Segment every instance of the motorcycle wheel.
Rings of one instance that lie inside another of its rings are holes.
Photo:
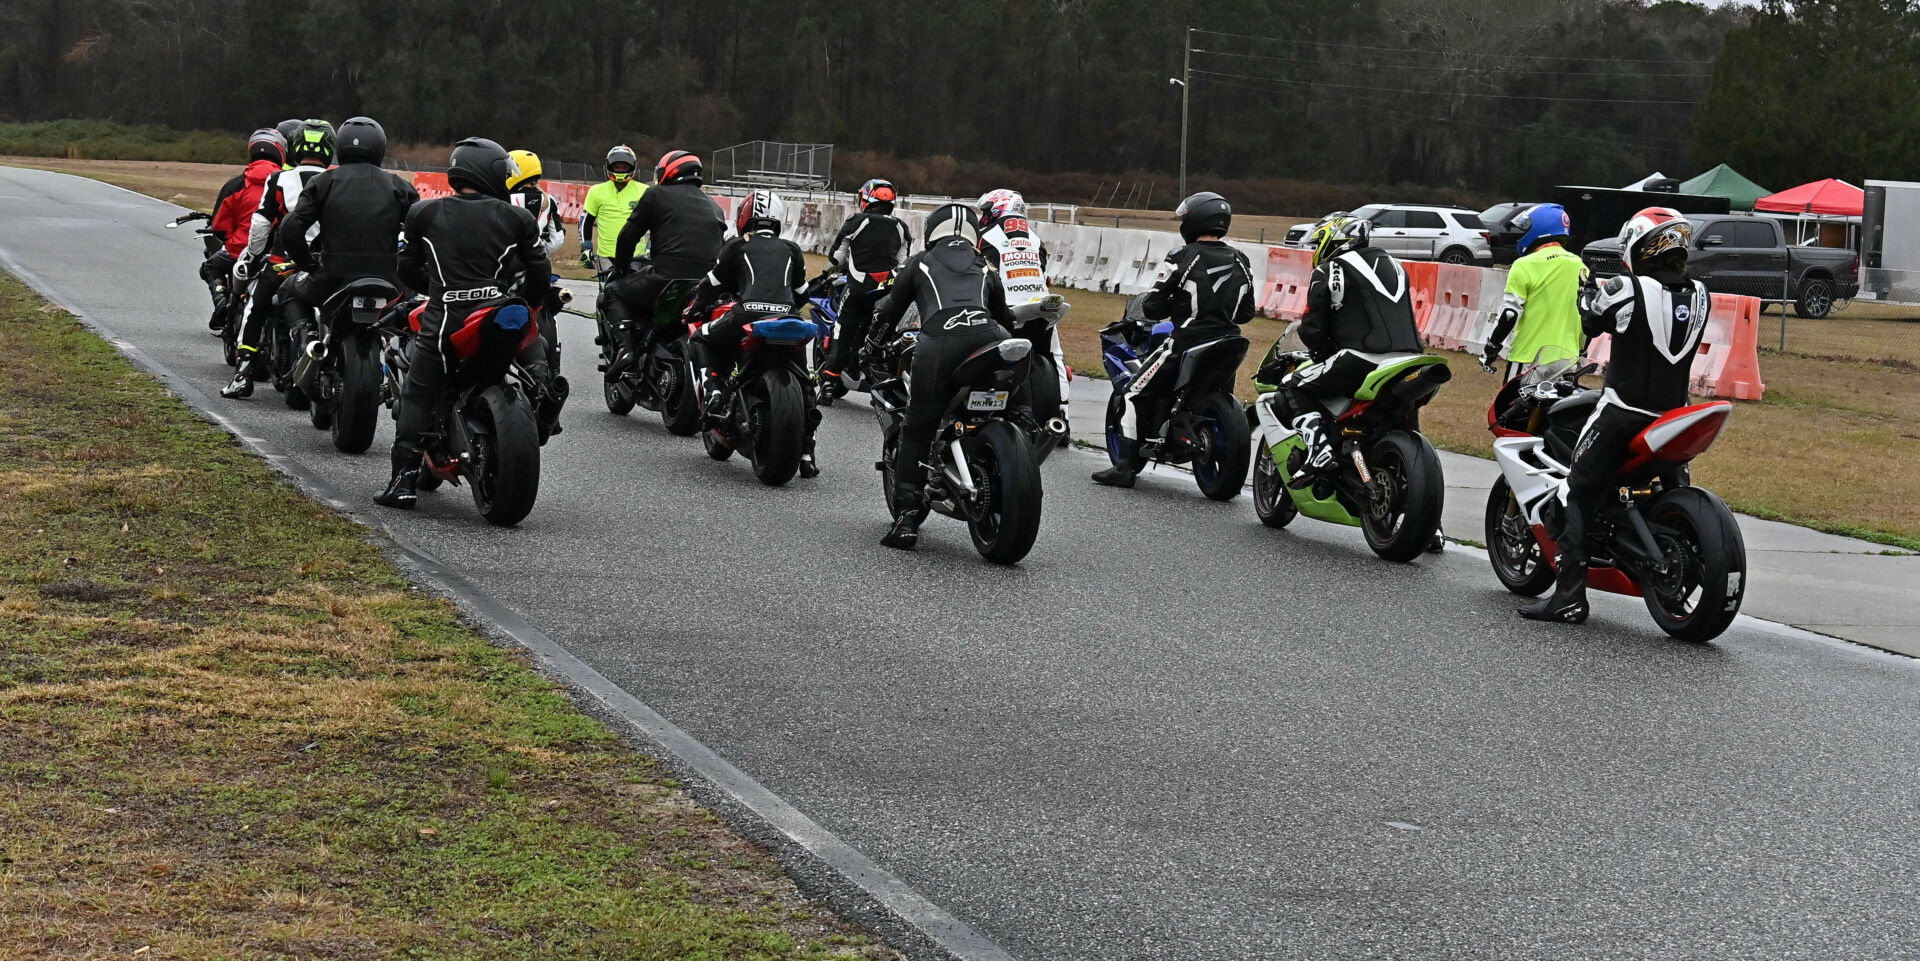
[[[1196,423],[1201,434],[1201,455],[1191,465],[1199,488],[1207,498],[1222,502],[1231,501],[1241,492],[1248,475],[1251,439],[1244,408],[1228,393],[1216,393],[1201,399]]]
[[[1028,381],[1031,405],[1035,421],[1042,424],[1061,413],[1061,403],[1059,375],[1054,359],[1050,354],[1042,353],[1040,345],[1036,344],[1034,361],[1031,366]]]
[[[765,400],[750,405],[750,456],[756,477],[767,486],[781,486],[788,482],[797,471],[804,446],[805,409],[800,382],[789,370],[773,369],[760,375],[760,391]]]
[[[376,432],[382,374],[378,355],[378,340],[370,336],[351,337],[341,343],[339,390],[335,401],[325,406],[333,407],[332,440],[337,450],[350,454],[361,454],[371,446]]]
[[[673,351],[668,362],[661,366],[656,379],[656,388],[660,406],[659,410],[664,427],[674,436],[691,436],[699,429],[700,413],[692,379],[680,351]]]
[[[1286,476],[1274,461],[1270,448],[1262,442],[1255,457],[1252,486],[1255,513],[1263,525],[1276,529],[1285,528],[1298,514],[1298,510],[1286,485]]]
[[[1437,455],[1423,436],[1402,429],[1385,433],[1366,455],[1378,490],[1360,512],[1361,526],[1369,547],[1381,558],[1396,562],[1408,562],[1426,552],[1439,525],[1443,506],[1444,481]]]
[[[1106,422],[1106,445],[1110,462],[1116,466],[1120,466],[1122,461],[1120,450],[1123,436],[1120,426],[1125,410],[1126,400],[1124,391],[1115,390],[1109,398]],[[1137,473],[1145,468],[1147,462],[1145,457],[1136,455],[1127,466],[1131,471]]]
[[[1671,567],[1667,576],[1651,579],[1643,586],[1646,606],[1660,628],[1674,638],[1692,642],[1706,642],[1722,634],[1736,617],[1743,597],[1746,563],[1743,538],[1731,512],[1717,496],[1699,488],[1685,487],[1664,492],[1648,509],[1649,524],[1674,531],[1655,535]]]
[[[1521,596],[1537,597],[1553,583],[1556,574],[1555,567],[1547,561],[1531,526],[1513,495],[1506,479],[1502,477],[1496,480],[1489,494],[1485,514],[1485,536],[1489,558],[1497,578],[1508,591]]]
[[[489,523],[499,526],[513,526],[530,514],[537,496],[540,471],[540,450],[536,420],[529,404],[520,393],[496,385],[482,392],[475,410],[472,439],[475,464],[469,483],[477,509]]]
[[[978,439],[969,452],[974,480],[981,491],[969,507],[968,526],[976,551],[989,562],[1006,565],[1016,564],[1030,552],[1040,528],[1042,501],[1041,477],[1027,436],[1006,422],[995,420],[980,430]]]
[[[617,416],[624,416],[631,412],[635,404],[633,400],[622,397],[614,381],[603,381],[603,397],[608,411]]]
[[[308,411],[310,422],[315,429],[328,430],[336,425],[335,413],[333,403],[325,400],[314,400],[310,398],[310,405]]]

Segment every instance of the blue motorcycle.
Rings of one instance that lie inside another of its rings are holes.
[[[813,372],[816,386],[821,382],[820,368],[824,366],[836,332],[838,319],[848,297],[848,281],[845,274],[830,268],[810,281],[802,293],[808,312],[808,318],[814,322],[819,332],[814,346],[817,358]],[[841,383],[849,391],[870,392],[877,379],[856,360],[860,345],[852,345],[846,370],[842,371]],[[891,288],[885,284],[866,295],[875,302],[884,297]]]
[[[1251,433],[1244,409],[1234,395],[1235,377],[1250,345],[1244,337],[1231,335],[1197,345],[1155,363],[1159,366],[1174,366],[1176,370],[1153,373],[1156,378],[1173,376],[1173,390],[1141,416],[1153,416],[1154,422],[1140,421],[1141,442],[1128,468],[1138,473],[1151,462],[1190,465],[1201,492],[1210,499],[1227,502],[1237,496],[1249,475]],[[1126,412],[1127,390],[1143,373],[1143,364],[1175,332],[1172,322],[1152,323],[1139,316],[1139,297],[1128,305],[1127,316],[1101,330],[1103,363],[1112,384],[1106,419],[1106,441],[1110,460],[1117,466],[1123,461],[1121,423]]]

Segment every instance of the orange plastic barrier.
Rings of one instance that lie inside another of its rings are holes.
[[[1434,269],[1433,307],[1431,316],[1422,328],[1428,342],[1449,350],[1461,350],[1472,335],[1478,316],[1486,310],[1481,303],[1482,269],[1474,266],[1442,264],[1423,264]]]
[[[1436,301],[1435,297],[1438,275],[1438,264],[1430,262],[1406,261],[1402,265],[1407,275],[1415,314],[1416,324],[1423,334],[1427,333],[1431,325]]]
[[[1308,291],[1313,267],[1311,251],[1271,246],[1268,250],[1267,270],[1260,301],[1260,311],[1267,316],[1284,320],[1297,320],[1305,313]]]
[[[1753,297],[1713,293],[1708,322],[1690,371],[1690,390],[1699,396],[1759,401],[1765,393],[1759,370],[1757,351],[1760,300]],[[1610,358],[1610,338],[1604,335],[1590,343],[1586,357],[1590,361],[1605,365]]]
[[[557,210],[561,216],[564,223],[575,223],[580,219],[587,192],[591,185],[581,183],[558,181],[542,181],[542,188],[553,198]]]
[[[423,199],[450,196],[453,192],[447,181],[445,174],[421,172],[413,174],[413,184],[416,190]]]

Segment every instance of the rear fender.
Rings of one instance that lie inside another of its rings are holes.
[[[1238,336],[1229,336],[1202,344],[1186,351],[1181,358],[1179,375],[1175,385],[1175,392],[1209,393],[1216,389],[1222,389],[1231,394],[1234,377],[1249,348],[1248,339]]]

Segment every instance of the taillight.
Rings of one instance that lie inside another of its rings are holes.
[[[1491,241],[1491,233],[1487,231],[1481,231],[1479,234],[1483,240]]]

